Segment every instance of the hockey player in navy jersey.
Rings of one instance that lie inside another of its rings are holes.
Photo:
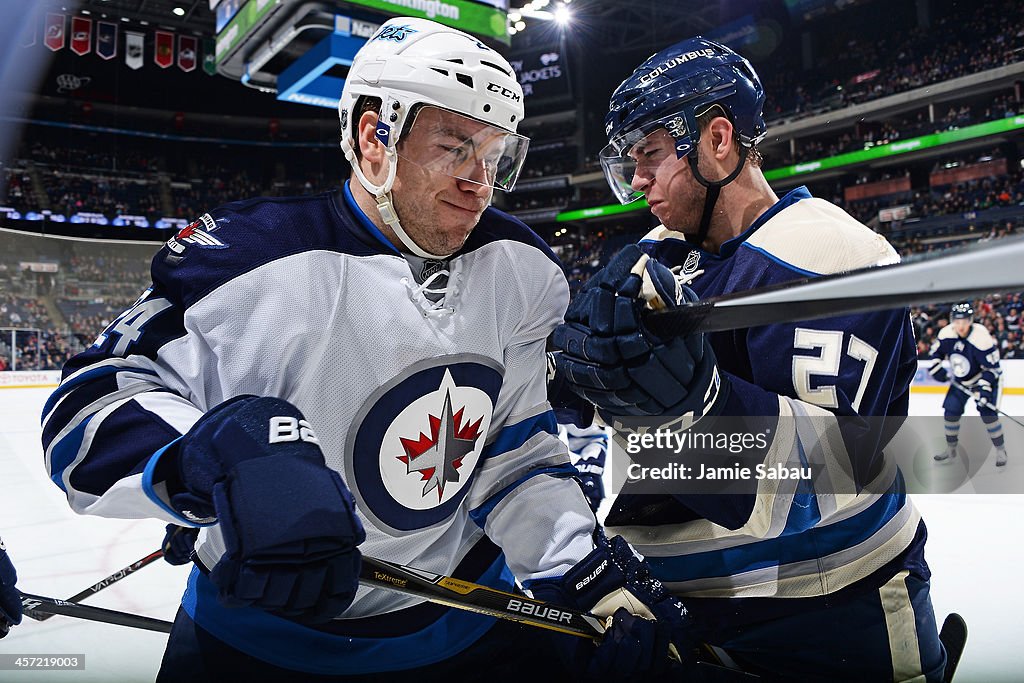
[[[950,313],[950,324],[941,329],[930,349],[931,366],[928,371],[938,381],[951,383],[943,403],[947,449],[934,457],[936,461],[947,461],[957,456],[960,422],[968,399],[973,397],[996,451],[996,467],[1004,467],[1008,459],[1002,427],[997,412],[1000,397],[1001,377],[1000,356],[997,344],[987,329],[973,320],[974,310],[970,302],[963,302],[952,305]],[[942,361],[948,361],[948,371]]]
[[[605,522],[610,533],[619,533],[645,555],[654,575],[685,600],[703,638],[745,668],[773,680],[941,680],[945,660],[929,597],[929,570],[923,556],[927,529],[905,492],[902,476],[881,454],[892,433],[891,423],[864,419],[905,416],[915,367],[914,340],[907,309],[664,339],[649,332],[643,321],[644,310],[672,308],[685,299],[703,298],[898,261],[898,255],[882,237],[801,186],[779,199],[763,177],[757,145],[766,136],[763,87],[749,62],[726,47],[697,36],[654,54],[615,90],[605,122],[609,143],[599,157],[612,190],[624,204],[644,197],[662,225],[616,255],[571,304],[555,336],[561,374],[609,420],[654,416],[668,429],[713,429],[731,416],[768,425],[763,465],[799,468],[814,461],[824,475],[811,482],[751,477],[734,496],[687,493],[619,494]],[[853,481],[840,489],[828,481]]]
[[[16,571],[8,555],[2,539],[0,537],[0,639],[7,635],[11,627],[20,623],[22,619],[22,607],[20,593],[16,588],[17,576]]]
[[[353,175],[338,191],[315,196],[241,201],[212,210],[173,237],[152,261],[153,285],[84,352],[69,361],[43,415],[43,441],[48,472],[76,512],[116,517],[157,517],[174,524],[201,527],[191,574],[157,680],[363,681],[506,680],[657,675],[671,666],[669,643],[684,638],[685,610],[650,574],[627,544],[601,534],[561,442],[545,392],[545,341],[566,310],[569,289],[556,258],[538,237],[518,220],[489,207],[493,189],[512,189],[528,144],[516,131],[523,114],[522,91],[509,64],[499,54],[462,32],[423,19],[399,18],[387,21],[355,56],[339,103],[342,145]],[[600,645],[426,602],[414,596],[357,584],[362,554],[511,591],[517,580],[541,599],[615,618]]]

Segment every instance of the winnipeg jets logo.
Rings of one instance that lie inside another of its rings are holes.
[[[430,436],[421,432],[417,440],[401,438],[405,453],[397,458],[407,466],[409,475],[419,474],[424,483],[422,493],[424,497],[436,490],[438,503],[442,500],[446,483],[460,481],[460,469],[464,464],[464,458],[473,452],[480,433],[482,416],[473,423],[464,418],[465,407],[453,413],[451,394],[446,391],[440,416],[429,415]]]
[[[397,26],[393,25],[384,27],[378,34],[371,39],[371,41],[386,40],[397,42],[403,41],[410,35],[419,31],[407,25]]]
[[[223,249],[229,246],[210,234],[218,229],[217,222],[207,213],[185,227],[165,244],[173,254],[180,254],[184,252],[187,245],[194,245],[201,248]]]
[[[389,425],[380,444],[380,475],[387,491],[395,501],[410,509],[427,510],[450,500],[466,487],[483,447],[483,437],[489,427],[493,405],[489,395],[474,386],[468,386],[454,379],[451,371],[446,369],[430,390],[406,406]]]
[[[486,457],[494,407],[503,384],[503,367],[491,358],[474,354],[462,354],[426,359],[414,364],[371,394],[356,415],[345,444],[345,472],[360,511],[378,527],[399,535],[445,523],[460,510],[481,469],[477,465]]]

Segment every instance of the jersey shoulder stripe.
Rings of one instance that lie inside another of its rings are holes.
[[[288,256],[309,251],[329,251],[357,256],[368,256],[382,253],[380,246],[361,239],[353,217],[339,206],[334,192],[310,196],[274,198],[262,197],[226,204],[207,213],[166,243],[152,260],[153,281],[163,283],[167,294],[187,308],[221,285],[261,266]]]

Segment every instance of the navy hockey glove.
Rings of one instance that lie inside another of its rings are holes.
[[[585,671],[585,678],[604,680],[650,680],[666,674],[680,665],[680,655],[687,656],[693,645],[690,634],[692,627],[686,608],[666,591],[660,582],[651,576],[647,565],[620,536],[609,540],[600,529],[594,536],[598,547],[558,579],[543,579],[532,582],[528,587],[537,599],[590,612],[601,617],[612,617],[611,625],[596,648],[588,641],[577,645],[575,666]]]
[[[985,407],[994,408],[996,404],[996,389],[988,380],[982,379],[978,381],[975,387],[976,390],[975,395],[976,402],[979,407]]]
[[[356,546],[366,538],[351,495],[338,473],[327,467],[317,439],[297,407],[279,398],[241,396],[221,404],[203,416],[177,444],[177,462],[181,488],[171,498],[172,506],[196,514],[214,514],[222,532],[227,551],[210,572],[210,580],[218,587],[220,601],[227,606],[255,606],[283,616],[313,623],[326,621],[342,613],[353,600],[357,587],[361,555]]]
[[[928,371],[934,379],[939,382],[944,383],[948,382],[950,378],[947,370],[942,365],[941,361],[936,360]]]
[[[167,524],[166,533],[161,546],[163,553],[163,559],[171,565],[179,566],[191,562],[195,543],[199,532],[197,528],[179,526],[174,524]]]
[[[687,415],[701,416],[710,411],[716,399],[725,393],[719,391],[721,381],[711,347],[703,334],[663,339],[646,329],[642,321],[642,311],[675,308],[685,299],[696,300],[694,292],[678,284],[670,270],[640,251],[636,245],[629,245],[619,252],[606,267],[593,277],[568,307],[564,323],[554,331],[553,342],[564,353],[557,355],[558,368],[576,392],[596,404],[603,414],[612,416]]]
[[[574,425],[580,428],[584,428],[594,423],[595,407],[591,402],[586,400],[573,391],[563,374],[557,370],[557,357],[562,354],[548,351],[546,355],[547,359],[547,384],[548,400],[554,411],[557,423],[565,425]]]
[[[11,626],[19,624],[22,619],[22,606],[20,594],[15,586],[17,579],[16,571],[6,552],[2,539],[0,539],[0,638],[6,636]]]
[[[603,467],[580,462],[574,465],[579,473],[576,475],[590,508],[596,513],[605,497],[605,491],[602,477]]]

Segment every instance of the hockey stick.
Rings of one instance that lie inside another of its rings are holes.
[[[170,634],[172,623],[139,615],[79,604],[57,599],[21,592],[23,614],[29,617],[41,621],[42,617],[56,614],[78,618]]]
[[[663,337],[683,336],[697,332],[713,332],[899,308],[915,305],[981,297],[988,294],[1024,291],[1024,239],[1002,239],[995,243],[953,254],[908,263],[883,266],[812,278],[806,278],[760,289],[714,297],[668,310],[645,315],[645,323],[651,331]]]
[[[360,573],[360,583],[423,598],[434,603],[584,638],[599,640],[605,632],[605,626],[601,619],[591,614],[462,580],[369,557],[363,555]],[[726,683],[761,680],[758,676],[705,661],[687,662],[695,677],[689,680]],[[672,645],[670,656],[680,662],[679,654]]]
[[[1024,428],[1024,422],[1019,421],[1018,419],[1002,410],[996,406],[986,402],[986,406],[1015,423]],[[950,379],[950,383],[963,393],[973,398],[977,403],[979,396],[966,387],[955,380]]]
[[[124,578],[130,574],[147,565],[163,557],[163,550],[157,550],[109,576],[71,597],[66,599],[65,602],[76,603],[89,596]],[[55,614],[51,613],[42,615],[37,619],[43,621],[53,617]]]
[[[413,595],[443,605],[585,638],[600,639],[606,628],[601,620],[593,615],[522,596],[502,591],[485,586],[369,557],[363,556],[359,582],[402,593]]]

